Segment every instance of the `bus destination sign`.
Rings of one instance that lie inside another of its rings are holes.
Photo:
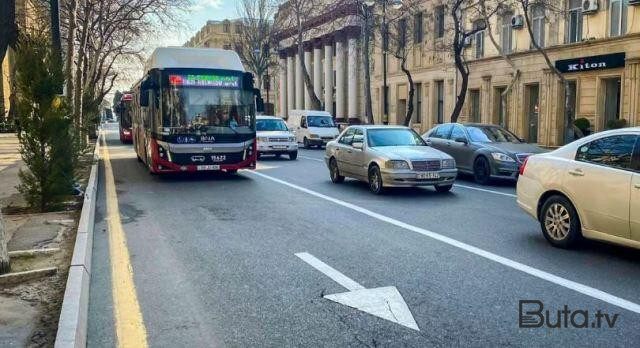
[[[169,75],[169,81],[172,86],[195,87],[210,87],[233,88],[240,88],[240,76],[205,75],[198,75],[190,74],[188,75]]]

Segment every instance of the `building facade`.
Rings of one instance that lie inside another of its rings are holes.
[[[640,126],[640,7],[627,0],[604,0],[588,2],[599,5],[583,8],[585,0],[559,0],[548,8],[535,4],[529,9],[533,36],[547,53],[551,62],[569,82],[567,90],[545,61],[544,56],[534,49],[520,7],[506,6],[490,19],[489,25],[469,39],[465,49],[470,75],[465,105],[458,122],[483,122],[503,125],[527,141],[550,147],[561,146],[576,137],[572,121],[579,118],[588,119],[592,131],[601,131],[622,119],[630,126]],[[423,133],[439,123],[449,122],[460,87],[460,77],[454,66],[450,47],[452,22],[447,0],[426,0],[420,3],[420,11],[411,11],[411,45],[407,64],[415,84],[414,111],[411,126]],[[315,73],[316,49],[325,79],[312,79],[321,83],[322,88],[314,85],[324,96],[323,107],[340,119],[363,120],[363,91],[360,50],[361,26],[355,8],[350,15],[339,20],[343,27],[330,26],[333,30],[308,30],[311,35],[305,39],[305,60],[308,56],[311,74]],[[398,124],[403,122],[407,106],[408,90],[407,77],[400,69],[400,61],[387,54],[388,110],[384,113],[383,54],[380,42],[375,42],[371,65],[373,111],[376,123]],[[280,97],[280,103],[288,108],[305,108],[305,100],[298,95],[302,83],[297,73],[296,52],[286,39],[281,41],[280,65],[286,68],[280,78],[280,87],[287,86],[287,98]],[[477,11],[468,10],[463,17],[468,30],[483,22]],[[493,39],[515,66],[515,70],[495,47]],[[335,58],[327,60],[322,56],[329,51]],[[324,22],[318,19],[310,19],[315,24]],[[512,85],[513,75],[519,75]],[[507,107],[502,109],[503,97]]]

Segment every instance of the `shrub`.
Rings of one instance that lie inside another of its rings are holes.
[[[588,132],[590,130],[591,126],[590,121],[586,118],[579,118],[574,121],[574,125],[584,133]]]
[[[626,119],[615,119],[613,120],[609,120],[606,124],[606,129],[615,129],[624,128],[628,126],[628,123]]]
[[[56,94],[63,81],[62,68],[57,64],[46,35],[21,36],[16,49],[16,85],[18,93],[18,114],[22,130],[20,141],[22,158],[28,170],[19,172],[21,182],[18,188],[32,207],[42,211],[51,210],[67,195],[72,192],[76,154],[74,146],[69,109],[63,99]]]

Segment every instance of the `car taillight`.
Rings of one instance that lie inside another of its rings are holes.
[[[525,159],[520,167],[519,171],[519,175],[523,175],[525,171],[525,168],[528,162],[529,158],[528,157],[526,158]]]

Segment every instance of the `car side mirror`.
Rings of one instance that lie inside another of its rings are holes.
[[[465,145],[468,144],[468,140],[464,137],[459,137],[455,139],[455,142],[457,142],[465,144]]]
[[[359,150],[363,149],[364,144],[362,143],[364,142],[354,142],[353,141],[352,146],[355,149],[359,149]]]

